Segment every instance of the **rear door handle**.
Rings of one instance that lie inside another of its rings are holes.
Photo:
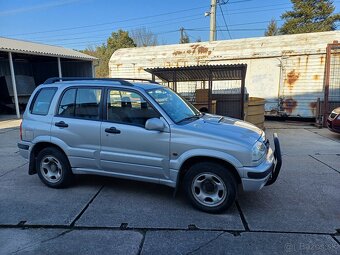
[[[55,126],[59,127],[63,127],[64,128],[68,127],[68,123],[67,125],[64,121],[58,121],[60,122],[56,122],[55,125]]]
[[[106,132],[108,133],[119,134],[122,132],[114,127],[109,127],[111,128],[106,128],[105,131]]]

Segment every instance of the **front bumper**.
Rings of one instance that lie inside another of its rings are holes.
[[[280,145],[278,137],[275,132],[273,136],[275,149],[274,153],[269,147],[269,149],[266,160],[263,163],[256,167],[245,167],[242,169],[244,176],[242,179],[242,186],[244,191],[255,191],[259,190],[265,186],[272,185],[276,181],[281,169],[282,163],[282,158]]]
[[[331,119],[332,118],[328,118],[326,124],[327,122],[327,128],[331,131],[338,133],[340,133],[340,120],[336,119],[339,117],[335,116],[335,118]]]

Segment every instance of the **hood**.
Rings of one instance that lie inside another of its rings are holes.
[[[335,112],[336,114],[340,114],[340,107],[336,108],[332,111]]]
[[[217,136],[221,139],[233,140],[246,145],[253,145],[262,135],[263,131],[252,124],[244,121],[227,117],[209,114],[205,114],[204,116],[197,120],[185,125],[186,126],[194,131],[203,133],[209,135]]]

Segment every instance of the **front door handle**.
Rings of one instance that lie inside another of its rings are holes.
[[[64,128],[68,127],[68,123],[67,125],[64,121],[58,121],[60,122],[56,122],[55,125],[55,126],[59,127],[63,127]]]
[[[106,128],[105,131],[106,132],[108,133],[119,134],[122,132],[114,127],[109,127],[111,128]]]

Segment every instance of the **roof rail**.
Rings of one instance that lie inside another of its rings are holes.
[[[57,77],[51,77],[53,78],[49,78],[42,84],[52,84],[56,82],[64,81],[68,81],[87,80],[96,80],[109,81],[113,81],[120,82],[121,85],[132,86],[134,84],[128,81],[144,81],[158,84],[157,82],[150,80],[146,79],[132,78],[101,78],[83,77],[61,77],[63,78]]]

